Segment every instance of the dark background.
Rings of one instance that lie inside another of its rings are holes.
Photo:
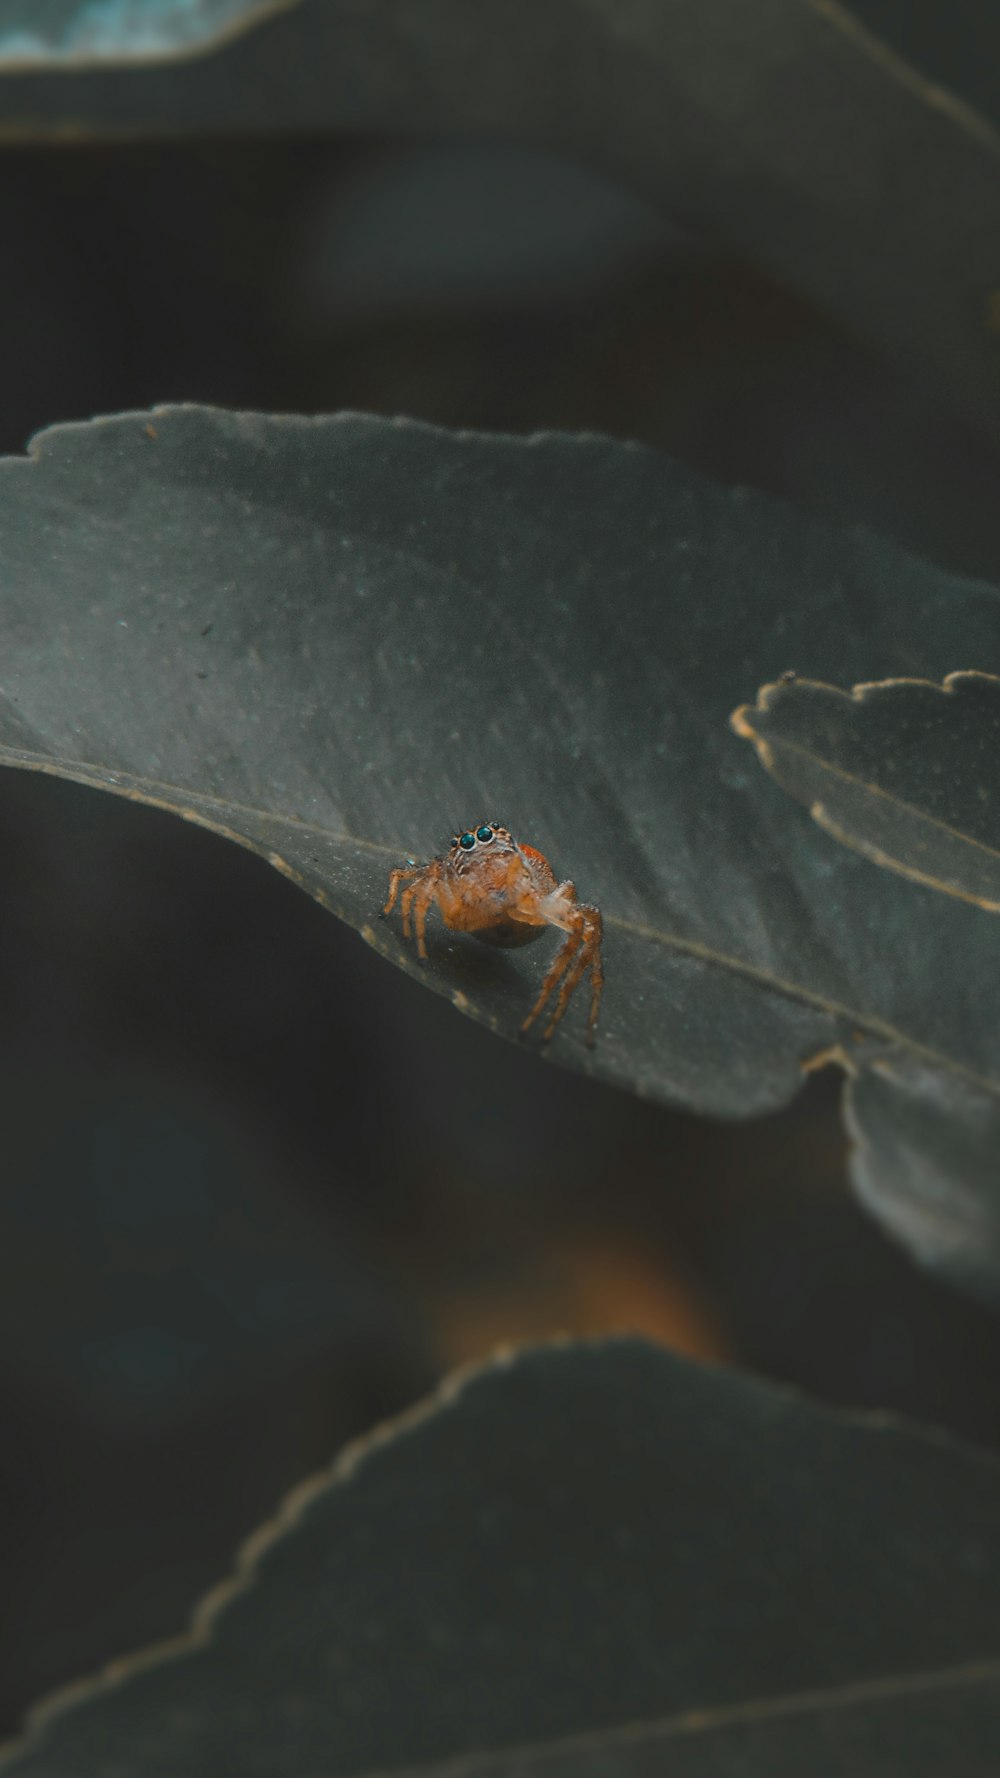
[[[429,1388],[444,1369],[513,1339],[631,1326],[689,1352],[789,1379],[834,1402],[899,1410],[1000,1445],[997,1321],[911,1266],[852,1202],[833,1074],[814,1077],[784,1114],[730,1129],[633,1101],[491,1036],[388,966],[258,859],[166,816],[54,780],[0,773],[0,1075],[5,1161],[0,1206],[0,1734],[45,1690],[183,1624],[199,1593],[229,1570],[235,1546],[294,1483],[355,1435]],[[876,526],[938,561],[973,573],[1000,574],[996,461],[982,442],[796,297],[713,241],[671,227],[631,197],[567,164],[484,143],[237,142],[3,150],[0,450],[18,453],[41,425],[178,399],[308,413],[350,407],[487,429],[588,428],[649,442],[718,478],[767,488],[844,523]]]

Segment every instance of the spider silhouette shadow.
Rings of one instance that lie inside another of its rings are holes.
[[[427,934],[428,959],[417,963],[417,978],[429,972],[436,972],[456,987],[475,995],[510,997],[511,1004],[537,992],[536,971],[530,967],[527,958],[515,957],[511,950],[479,942],[471,938],[450,936],[445,930],[429,928]]]
[[[476,1017],[502,1036],[529,1041],[532,1034],[521,1030],[525,1012],[537,994],[544,971],[544,959],[537,958],[543,969],[532,968],[527,958],[497,946],[486,945],[428,927],[427,936],[428,959],[420,962],[408,946],[391,953],[394,961],[402,962],[408,975],[455,1003],[463,997],[475,1008]]]

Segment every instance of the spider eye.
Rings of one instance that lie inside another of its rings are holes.
[[[472,849],[475,844],[475,836],[470,832],[465,832],[460,837],[458,843],[462,849],[467,850]]]
[[[493,829],[489,826],[483,825],[476,832],[476,838],[479,842],[484,844],[492,840],[493,836]]]

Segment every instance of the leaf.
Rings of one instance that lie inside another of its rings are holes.
[[[191,1636],[126,1662],[38,1711],[29,1738],[0,1765],[6,1778],[95,1778],[125,1770],[135,1778],[214,1778],[221,1769],[274,1778],[438,1769],[459,1757],[470,1774],[659,1771],[759,1775],[880,1771],[988,1773],[1000,1723],[1000,1474],[995,1460],[898,1423],[836,1415],[773,1386],[685,1362],[632,1339],[521,1352],[446,1385],[438,1399],[348,1451],[331,1474],[301,1488],[246,1549],[235,1581],[204,1603]]]
[[[496,439],[350,416],[312,421],[179,408],[54,429],[37,440],[34,458],[0,463],[0,762],[49,771],[169,809],[257,850],[390,957],[479,1020],[513,1037],[536,992],[547,951],[499,952],[430,923],[431,962],[420,966],[396,921],[379,920],[390,866],[437,851],[458,824],[496,817],[541,849],[605,912],[607,982],[597,1049],[584,1049],[584,1007],[572,1006],[551,1047],[555,1058],[642,1093],[713,1115],[749,1116],[788,1102],[806,1066],[831,1056],[861,1079],[933,1078],[941,1132],[934,1186],[949,1235],[936,1255],[916,1202],[911,1230],[897,1183],[912,1141],[912,1093],[900,1090],[870,1133],[862,1098],[854,1102],[869,1202],[889,1179],[896,1234],[963,1277],[990,1287],[1000,1264],[996,1144],[1000,1083],[1000,926],[974,908],[879,871],[823,835],[751,762],[725,722],[740,694],[787,662],[837,678],[933,671],[956,647],[1000,668],[1000,598],[993,589],[950,578],[869,537],[837,535],[763,496],[718,489],[650,452],[594,438]]]
[[[665,9],[640,0],[565,0],[508,14],[449,0],[388,8],[365,0],[323,0],[244,32],[224,53],[179,66],[53,74],[20,72],[0,82],[0,123],[6,136],[32,140],[82,130],[98,135],[284,131],[483,134],[550,148],[608,172],[710,235],[729,242],[844,321],[851,330],[995,434],[1000,403],[996,240],[1000,234],[1000,138],[983,118],[897,55],[833,0],[807,5],[800,0],[675,0]]]
[[[1000,810],[997,803],[997,744],[1000,737],[1000,679],[988,673],[953,672],[940,684],[908,679],[857,685],[851,692],[797,677],[762,686],[755,705],[738,708],[731,719],[735,732],[753,742],[761,762],[783,789],[805,804],[822,830],[878,865],[991,912],[1000,912]],[[857,1141],[851,1169],[860,1196],[920,1257],[948,1264],[948,1256],[977,1245],[992,1251],[1000,1242],[1000,1119],[995,1101],[956,1080],[947,1081],[919,1060],[880,1058],[851,1087],[846,1111]],[[959,996],[973,1018],[984,1017],[989,984],[962,983]]]
[[[754,743],[761,762],[783,788],[806,805],[823,830],[878,864],[994,912],[1000,911],[1000,784],[996,773],[1000,748],[1000,678],[977,672],[950,673],[942,685],[906,680],[859,685],[847,694],[832,686],[797,679],[762,687],[755,706],[742,706],[732,718],[735,731]]]
[[[952,7],[939,2],[925,8],[900,8],[888,0],[852,0],[851,13],[880,37],[886,47],[921,70],[929,80],[975,106],[995,122],[1000,121],[1000,92],[995,77],[1000,47],[1000,19],[994,11],[983,12],[976,5]]]
[[[38,1099],[29,1069],[17,1073],[9,1063],[2,1102],[9,1168],[4,1187],[4,1242],[0,1252],[0,1350],[15,1355],[23,1388],[45,1400],[71,1398],[75,1415],[111,1429],[166,1435],[324,1359],[344,1345],[357,1352],[388,1338],[390,1308],[342,1230],[290,1200],[246,1139],[246,1152],[220,1116],[138,1072],[109,1083],[102,1071],[52,1081],[59,1107],[38,1139]]]
[[[0,70],[3,74],[33,68],[75,68],[103,62],[123,63],[176,57],[210,49],[275,12],[283,11],[296,0],[195,0],[130,0],[128,6],[109,0],[48,0],[43,10],[36,0],[0,0]]]
[[[103,1055],[90,1066],[83,1056],[89,1028],[63,1061],[46,1049],[43,1078],[8,1049],[0,1098],[4,1136],[3,1239],[0,1249],[0,1341],[5,1461],[0,1469],[0,1573],[3,1579],[0,1739],[29,1697],[128,1647],[175,1631],[198,1592],[219,1579],[220,1561],[304,1469],[324,1460],[332,1444],[371,1422],[373,1401],[394,1409],[429,1373],[411,1328],[397,1330],[400,1312],[347,1229],[304,1209],[289,1183],[288,1165],[268,1155],[261,1126],[233,1130],[220,1107],[169,1082],[169,1071],[115,1070]],[[5,882],[5,946],[9,958],[11,898]]]

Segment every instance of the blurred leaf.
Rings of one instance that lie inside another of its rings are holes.
[[[296,4],[298,0],[130,0],[124,5],[121,0],[0,0],[0,70],[4,74],[29,68],[74,68],[102,62],[126,63],[150,59],[161,60],[209,49],[267,16]]]
[[[924,1261],[986,1283],[995,1297],[996,1254],[1000,1239],[998,1192],[1000,1153],[1000,1109],[994,1096],[915,1059],[897,1054],[876,1059],[849,1082],[845,1103],[846,1121],[856,1143],[851,1159],[851,1174],[860,1199]],[[986,995],[972,1004],[971,1016],[982,1016]]]
[[[222,1559],[306,1468],[326,1460],[331,1446],[370,1424],[374,1402],[390,1412],[426,1381],[419,1340],[341,1220],[304,1211],[259,1134],[153,1076],[48,1066],[43,1084],[11,1060],[8,1044],[0,1104],[4,1133],[4,1175],[0,1222],[0,1571],[4,1582],[0,1622],[0,1743],[37,1694],[122,1651],[174,1631],[199,1593],[218,1579]]]
[[[983,7],[980,0],[925,0],[917,7],[908,0],[852,0],[851,12],[895,52],[920,69],[929,81],[977,107],[996,124],[1000,122],[1000,13]]]
[[[912,679],[857,685],[851,693],[798,677],[765,685],[753,706],[744,705],[731,717],[735,732],[752,741],[763,765],[831,837],[904,877],[994,912],[1000,912],[1000,812],[997,805],[997,761],[1000,736],[1000,678],[967,670],[949,674],[941,685]],[[963,1269],[962,1255],[972,1249],[995,1250],[1000,1236],[1000,1110],[994,1097],[957,1078],[947,1078],[921,1058],[896,1055],[877,1058],[849,1087],[848,1121],[856,1138],[851,1171],[861,1199],[923,1259]],[[953,980],[951,992],[973,1020],[987,1018],[991,984]]]
[[[774,676],[779,661],[847,681],[871,674],[936,674],[956,650],[1000,668],[1000,595],[941,573],[868,536],[840,536],[765,497],[718,489],[649,452],[590,437],[491,438],[351,416],[310,421],[181,408],[54,429],[39,438],[34,459],[0,463],[0,761],[45,770],[170,809],[261,852],[382,951],[481,1021],[514,1036],[536,990],[547,949],[502,953],[431,923],[428,966],[379,914],[391,865],[436,852],[458,824],[501,817],[605,910],[607,985],[597,1050],[583,1048],[584,1007],[572,1006],[551,1048],[562,1061],[643,1093],[714,1115],[747,1116],[788,1102],[806,1065],[833,1056],[855,1075],[878,1065],[880,1082],[916,1069],[932,1080],[943,1137],[932,1187],[948,1236],[936,1250],[916,1201],[912,1229],[896,1183],[912,1138],[907,1092],[869,1134],[861,1100],[854,1107],[870,1202],[891,1179],[891,1223],[900,1237],[960,1275],[992,1285],[1000,1260],[997,1126],[1000,1122],[1000,922],[870,865],[820,832],[751,762],[725,721],[744,688]]]
[[[169,68],[107,69],[73,76],[26,72],[0,81],[0,125],[6,137],[32,140],[84,129],[94,135],[293,131],[457,132],[520,141],[582,158],[655,200],[668,214],[731,243],[842,319],[859,335],[996,433],[1000,397],[997,345],[1000,140],[982,118],[895,54],[837,4],[803,5],[801,0],[674,0],[669,9],[641,0],[552,0],[545,6],[468,7],[465,0],[419,0],[389,9],[378,0],[302,0],[293,11],[242,34],[223,53]]]
[[[910,680],[858,685],[849,694],[829,685],[796,679],[762,687],[755,706],[742,706],[732,718],[735,731],[753,742],[762,764],[785,790],[805,804],[822,829],[878,864],[991,911],[1000,912],[1000,678],[977,672],[957,672],[938,684]]]
[[[75,1413],[116,1432],[166,1433],[324,1362],[332,1368],[344,1349],[359,1355],[392,1347],[393,1309],[344,1228],[296,1203],[237,1122],[137,1071],[109,1081],[107,1069],[51,1079],[54,1103],[40,1129],[38,1088],[30,1070],[17,1071],[8,1060],[1,1098],[6,1156],[0,1274],[0,1364],[45,1400],[60,1394],[73,1401]]]
[[[205,1604],[193,1634],[39,1710],[30,1738],[1,1765],[5,1778],[94,1778],[125,1771],[137,1778],[215,1778],[221,1769],[274,1778],[395,1771],[460,1758],[471,1773],[657,1772],[701,1773],[792,1774],[991,1772],[1000,1726],[1000,1478],[995,1460],[904,1426],[831,1414],[772,1386],[689,1364],[634,1339],[547,1348],[501,1359],[347,1453],[333,1472],[293,1493],[278,1518],[249,1544],[236,1580]]]

